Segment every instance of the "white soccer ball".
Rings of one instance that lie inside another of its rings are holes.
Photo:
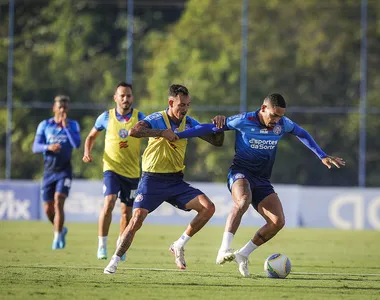
[[[273,254],[266,259],[264,263],[264,270],[266,273],[267,277],[272,278],[282,278],[282,279],[287,277],[291,270],[291,263],[289,259],[286,255],[278,253],[277,254]]]

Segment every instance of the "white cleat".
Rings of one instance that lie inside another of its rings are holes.
[[[120,262],[120,257],[113,255],[110,262],[104,270],[104,274],[115,274],[117,270],[118,264],[119,260]]]
[[[182,247],[176,247],[174,243],[170,246],[169,250],[175,257],[175,262],[178,267],[182,270],[185,270],[186,268],[186,263],[184,257],[184,248]]]
[[[248,269],[248,264],[249,262],[248,257],[242,255],[237,252],[239,251],[235,251],[234,253],[235,257],[235,261],[238,265],[239,271],[243,277],[250,277],[251,275]]]
[[[216,260],[216,264],[224,264],[224,263],[233,261],[235,258],[235,254],[231,251],[234,251],[231,249],[227,249],[229,250],[219,250]]]

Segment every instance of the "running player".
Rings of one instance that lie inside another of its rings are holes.
[[[286,102],[280,94],[270,94],[264,100],[260,108],[253,112],[244,113],[229,117],[223,127],[210,124],[204,124],[184,132],[178,133],[179,138],[194,137],[220,131],[235,130],[236,134],[235,147],[236,151],[228,176],[228,187],[232,195],[234,205],[227,219],[221,246],[215,263],[220,264],[234,260],[238,263],[240,273],[246,277],[250,276],[248,268],[248,257],[254,250],[274,237],[285,225],[285,219],[282,205],[270,182],[271,173],[279,140],[286,133],[291,133],[316,154],[323,164],[329,168],[333,166],[338,167],[346,165],[342,158],[330,156],[323,152],[308,132],[289,119],[284,116],[286,109]],[[242,217],[247,210],[250,204],[260,213],[267,223],[258,230],[249,242],[237,251],[233,252],[231,246],[233,238],[240,224]]]
[[[64,224],[64,203],[69,194],[72,178],[72,169],[71,160],[73,148],[79,148],[81,142],[79,125],[76,121],[68,119],[67,116],[69,97],[64,95],[57,95],[54,99],[54,103],[53,107],[54,117],[43,121],[38,126],[33,145],[33,153],[44,153],[44,173],[42,183],[42,198],[44,202],[44,209],[47,216],[54,226],[54,237],[52,245],[53,250],[65,248],[66,242],[65,237],[68,231]]]
[[[169,90],[169,106],[166,110],[152,114],[136,124],[130,131],[130,135],[137,137],[150,137],[148,145],[144,152],[142,162],[143,174],[136,195],[132,219],[122,235],[122,241],[105,270],[106,275],[115,273],[121,256],[128,250],[136,233],[141,227],[145,218],[165,201],[178,208],[185,211],[196,210],[197,214],[177,241],[172,244],[169,249],[174,254],[176,265],[181,269],[186,269],[186,264],[184,256],[184,248],[186,244],[209,220],[213,216],[215,209],[214,205],[208,197],[201,191],[191,186],[183,180],[184,160],[187,144],[187,139],[178,140],[176,133],[195,126],[200,123],[187,115],[191,100],[187,88],[181,85],[172,85]],[[224,138],[224,133],[217,133],[201,138],[216,146],[222,146]]]
[[[87,137],[85,143],[83,161],[86,163],[92,162],[93,158],[91,152],[97,136],[106,128],[104,155],[103,156],[104,195],[105,201],[99,216],[98,227],[98,242],[97,259],[107,259],[107,242],[109,230],[112,219],[112,214],[117,198],[120,198],[121,202],[120,234],[116,244],[118,245],[120,240],[120,236],[126,227],[132,215],[132,207],[135,193],[141,173],[140,166],[140,139],[135,138],[128,135],[128,130],[139,121],[145,118],[143,113],[132,107],[134,99],[133,96],[132,85],[121,81],[117,86],[114,95],[114,100],[116,104],[116,108],[103,112],[97,119],[94,126]]]

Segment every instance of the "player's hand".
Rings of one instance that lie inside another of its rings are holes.
[[[179,139],[179,138],[171,129],[167,129],[163,131],[161,136],[168,140],[168,141],[173,142]]]
[[[93,161],[93,158],[91,154],[84,154],[83,159],[82,157],[83,162],[88,163]]]
[[[329,169],[333,166],[340,168],[341,166],[345,166],[345,162],[342,158],[330,156],[328,156],[322,159],[322,163],[328,167]]]
[[[65,112],[63,112],[61,118],[61,123],[63,127],[67,127],[67,113]]]
[[[50,151],[54,152],[55,153],[59,152],[61,148],[61,144],[57,143],[55,144],[53,144],[49,145],[47,149]]]
[[[225,125],[226,117],[222,115],[218,115],[216,116],[212,119],[212,123],[215,124],[218,129],[222,128]]]

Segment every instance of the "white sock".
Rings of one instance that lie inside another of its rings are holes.
[[[231,244],[234,237],[234,234],[230,232],[224,232],[223,235],[222,243],[220,249],[220,251],[225,251],[231,249]]]
[[[187,232],[184,232],[180,238],[176,241],[173,243],[178,247],[183,247],[187,244],[186,243],[192,238],[185,233]]]
[[[99,249],[101,247],[106,247],[107,243],[108,236],[98,236],[98,245]]]
[[[121,241],[121,236],[119,236],[116,243],[116,247],[118,247]]]
[[[114,254],[111,259],[111,261],[113,261],[117,263],[120,261],[120,257],[115,254]]]
[[[240,253],[240,254],[246,257],[248,257],[258,246],[256,245],[250,240],[247,244],[237,251]]]
[[[61,235],[62,235],[60,232],[56,231],[54,233],[54,240],[58,240],[61,239]]]

